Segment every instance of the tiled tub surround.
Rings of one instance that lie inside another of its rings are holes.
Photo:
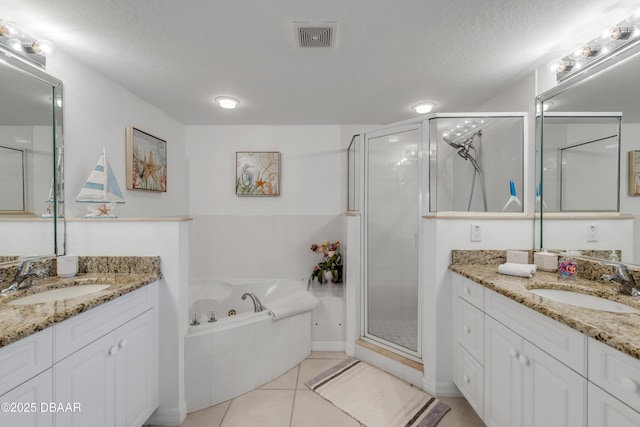
[[[611,290],[611,284],[600,280],[602,274],[611,274],[611,267],[584,260],[579,261],[579,277],[572,281],[564,281],[558,280],[557,274],[537,271],[531,279],[502,275],[497,272],[497,265],[506,259],[503,251],[452,251],[452,259],[451,270],[469,279],[591,337],[635,358],[640,359],[640,315],[615,313],[578,307],[552,301],[533,294],[529,290],[538,288],[562,289],[604,297],[640,309],[640,300],[624,295],[615,295]],[[633,270],[634,276],[640,284],[640,272]],[[484,260],[491,263],[476,263]]]
[[[256,313],[251,312],[224,318],[215,323],[201,325],[195,328],[191,327],[190,332],[185,339],[185,385],[187,408],[189,413],[227,400],[248,392],[276,378],[297,365],[311,353],[311,312],[300,313],[290,317],[273,321],[267,311]]]
[[[73,278],[60,278],[55,275],[55,257],[42,261],[49,275],[40,279],[36,279],[32,287],[0,296],[0,347],[5,346],[49,327],[71,317],[149,284],[161,278],[159,257],[79,257],[79,273]],[[16,306],[8,304],[14,300],[29,295],[57,288],[95,283],[110,284],[108,288],[88,295],[45,303]],[[17,264],[0,267],[0,278],[7,272],[2,287],[8,286],[15,274]]]

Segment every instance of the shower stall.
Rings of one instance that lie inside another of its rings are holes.
[[[487,212],[522,212],[525,113],[496,114],[490,113],[458,114],[437,114],[388,126],[360,135],[359,159],[349,149],[349,210],[361,210],[361,258],[360,262],[361,298],[360,338],[416,361],[422,360],[422,305],[425,273],[421,245],[427,237],[421,231],[423,218],[436,217],[441,213],[461,211],[476,215]]]

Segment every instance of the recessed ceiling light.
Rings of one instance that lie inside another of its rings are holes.
[[[412,106],[411,109],[415,111],[416,113],[421,114],[425,114],[430,112],[435,108],[436,104],[432,102],[422,102]]]
[[[215,102],[218,103],[221,108],[230,109],[235,109],[240,103],[241,102],[237,99],[232,97],[225,96],[215,97]]]

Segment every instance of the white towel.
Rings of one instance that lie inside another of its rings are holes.
[[[270,303],[266,303],[265,306],[274,320],[276,320],[295,315],[296,314],[313,310],[320,302],[314,295],[309,292],[304,290],[299,290]]]
[[[508,263],[498,265],[498,271],[500,274],[530,278],[535,273],[537,268],[535,264],[524,264]]]

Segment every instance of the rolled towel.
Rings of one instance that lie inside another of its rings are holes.
[[[501,274],[515,276],[530,278],[535,273],[537,268],[535,264],[524,264],[508,263],[498,265],[498,272]]]
[[[296,314],[313,310],[320,302],[314,295],[309,292],[304,290],[300,290],[269,303],[264,304],[267,310],[274,320],[285,318]]]

